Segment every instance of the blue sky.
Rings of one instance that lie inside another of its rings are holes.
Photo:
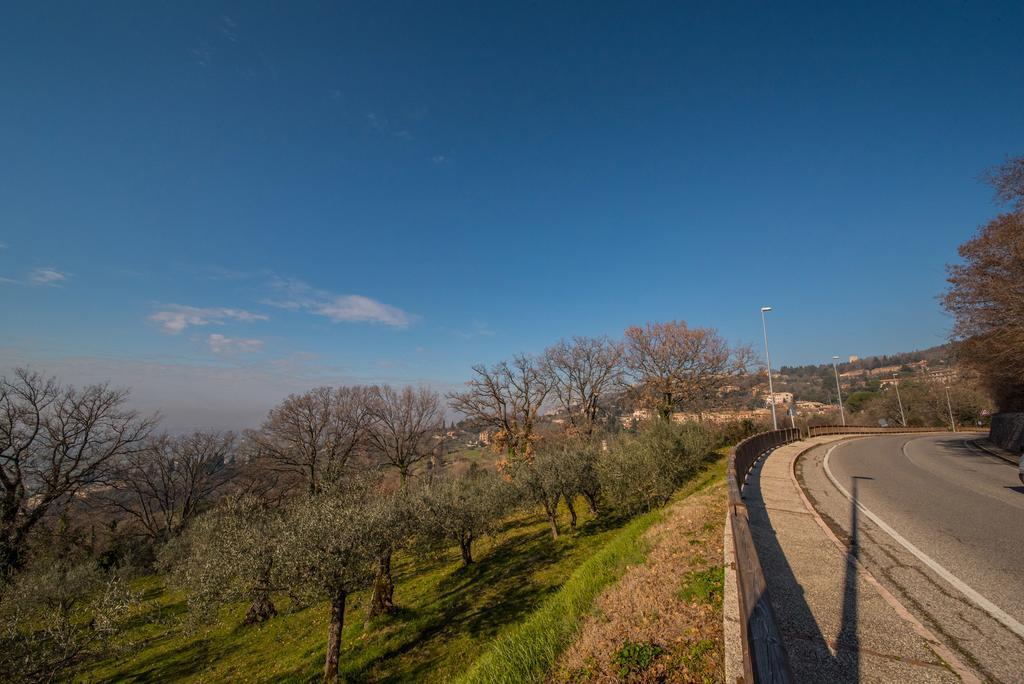
[[[162,408],[170,428],[250,425],[282,395],[323,382],[416,382],[446,389],[466,379],[471,363],[487,363],[576,334],[618,336],[628,325],[672,318],[718,328],[731,340],[760,343],[759,306],[770,303],[773,362],[793,364],[926,347],[944,341],[949,325],[936,300],[958,244],[999,210],[978,176],[1008,155],[1024,153],[1024,7],[1019,3],[464,3],[58,3],[6,6],[0,32],[0,300],[6,323],[0,331],[0,368],[29,363],[77,383],[107,378],[132,387],[142,409]]]

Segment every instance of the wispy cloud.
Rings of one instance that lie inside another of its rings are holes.
[[[406,128],[401,128],[393,125],[388,119],[373,112],[369,112],[365,115],[368,123],[372,128],[385,134],[400,138],[406,140],[412,140],[414,137],[411,131]]]
[[[202,308],[172,304],[148,317],[150,321],[159,325],[162,331],[168,334],[177,334],[192,326],[219,325],[229,321],[250,322],[268,320],[268,316],[241,309],[227,308]]]
[[[333,322],[364,322],[375,323],[397,328],[405,328],[418,319],[416,315],[406,312],[401,309],[361,295],[353,294],[334,294],[314,288],[300,281],[290,280],[277,280],[272,285],[283,295],[283,299],[265,301],[270,305],[292,310],[299,310],[327,318]]]
[[[16,284],[20,282],[15,279],[0,276],[0,284]]]
[[[33,269],[30,273],[30,281],[35,285],[43,285],[54,286],[67,280],[70,274],[62,272],[53,267],[42,267]]]
[[[252,339],[230,338],[217,333],[208,335],[207,341],[209,348],[214,354],[223,355],[238,353],[251,353],[260,351],[263,347],[263,341],[258,339]]]

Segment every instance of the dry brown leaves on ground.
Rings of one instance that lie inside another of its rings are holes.
[[[582,623],[577,641],[564,652],[549,682],[723,682],[722,576],[723,532],[726,504],[725,484],[720,481],[709,488],[676,502],[666,511],[665,518],[645,534],[651,549],[644,564],[630,568],[618,583],[606,590],[596,601],[593,613]]]

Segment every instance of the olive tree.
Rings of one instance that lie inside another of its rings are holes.
[[[0,582],[13,570],[23,566],[30,532],[49,514],[67,505],[76,495],[99,488],[109,472],[112,464],[145,448],[145,441],[155,426],[155,419],[142,417],[125,406],[128,393],[102,384],[83,388],[65,387],[28,369],[17,369],[12,378],[0,377]]]
[[[475,469],[461,477],[439,477],[420,491],[419,502],[422,524],[431,536],[457,544],[460,550],[463,565],[467,566],[474,562],[472,551],[473,543],[486,534],[492,532],[509,505],[511,486],[493,472],[481,469]]]
[[[190,607],[195,615],[210,618],[219,606],[236,601],[247,601],[249,605],[243,624],[263,623],[278,613],[270,594],[279,587],[275,575],[278,537],[282,526],[280,510],[266,505],[265,501],[253,496],[227,497],[217,508],[196,519],[180,541],[164,548],[161,560],[163,567],[169,571],[172,582],[186,589]]]
[[[124,633],[139,604],[139,597],[117,572],[103,572],[94,561],[64,558],[42,558],[22,570],[0,589],[0,680],[13,683],[47,682],[67,678],[70,670],[85,660],[115,655],[130,645],[117,638]]]
[[[558,441],[543,440],[539,442],[532,459],[516,464],[512,479],[518,487],[524,499],[542,508],[548,521],[552,539],[558,539],[560,532],[557,515],[559,502],[568,487],[565,478],[565,470],[560,467],[561,448]]]
[[[713,446],[713,439],[703,427],[657,420],[648,422],[638,434],[622,433],[612,440],[607,452],[601,454],[597,468],[604,496],[615,508],[630,513],[654,508],[666,504],[678,487],[694,476],[699,470],[705,456]]]
[[[348,595],[369,585],[377,566],[377,539],[393,530],[392,505],[380,497],[378,488],[360,478],[298,500],[289,507],[277,541],[278,555],[277,575],[291,591],[327,600],[329,604],[328,638],[324,670],[324,682],[335,682],[338,677],[342,634]]]

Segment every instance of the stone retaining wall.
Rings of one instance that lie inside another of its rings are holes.
[[[1018,454],[1024,445],[1024,413],[1002,413],[992,416],[989,440],[1002,448]]]

